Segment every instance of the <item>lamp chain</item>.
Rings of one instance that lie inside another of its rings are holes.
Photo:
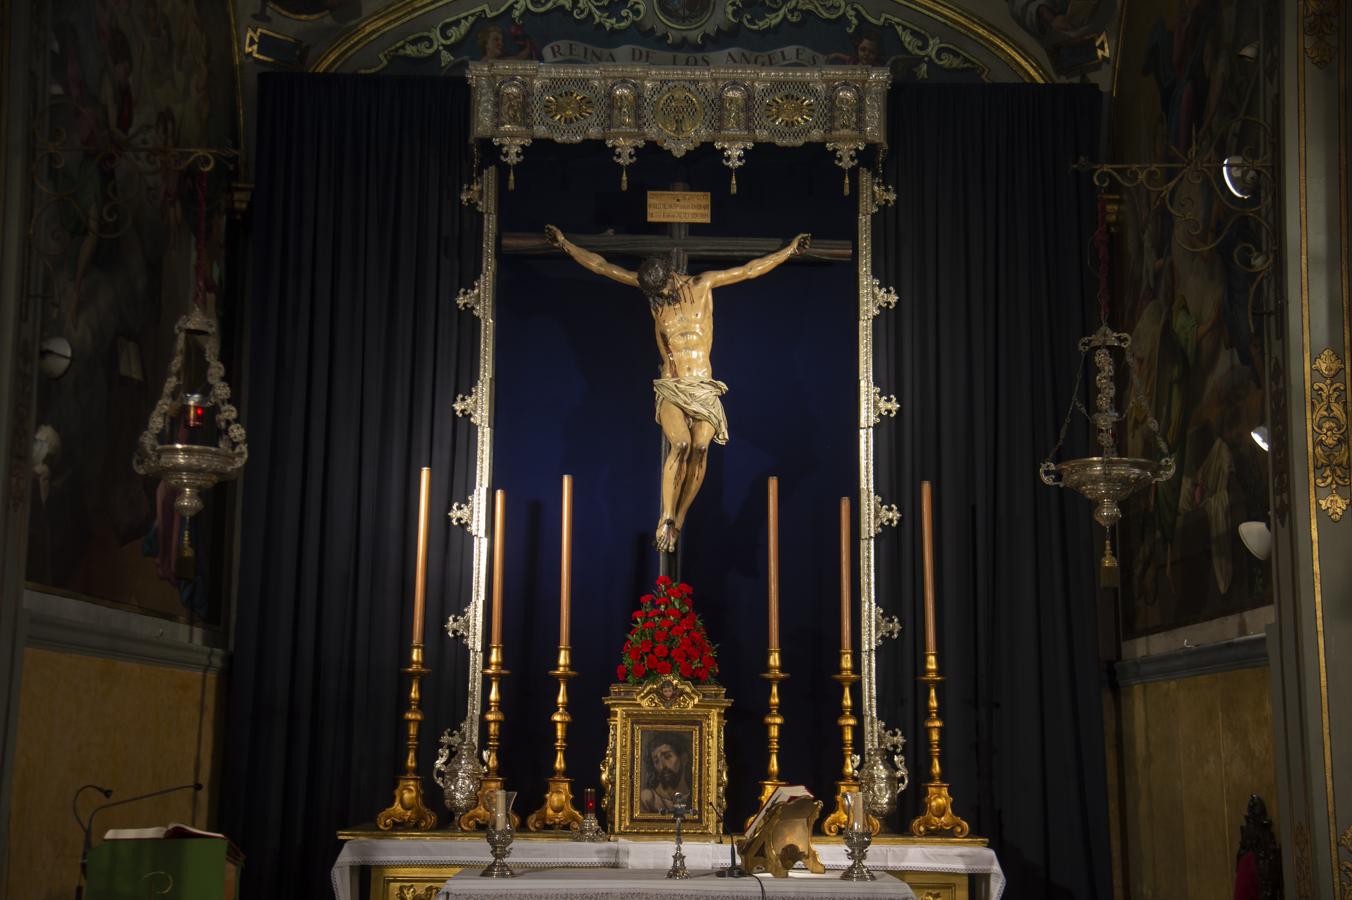
[[[1109,244],[1107,222],[1107,199],[1101,191],[1097,199],[1097,227],[1093,239],[1098,259],[1098,298],[1101,324],[1107,324],[1109,309]]]
[[[199,171],[197,178],[198,222],[196,241],[196,287],[194,301],[198,307],[205,307],[206,279],[206,263],[205,259],[206,243],[206,190],[207,172]]]

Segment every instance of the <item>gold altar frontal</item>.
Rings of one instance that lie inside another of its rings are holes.
[[[612,835],[670,836],[676,828],[669,806],[671,792],[684,793],[690,812],[682,827],[684,835],[719,835],[726,805],[727,770],[724,749],[725,710],[732,704],[720,686],[696,686],[673,674],[643,685],[613,684],[604,702],[610,711],[608,745],[601,767],[603,803]],[[663,755],[675,761],[673,770],[662,762]]]

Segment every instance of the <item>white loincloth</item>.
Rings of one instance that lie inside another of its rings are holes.
[[[656,398],[656,419],[660,425],[660,409],[663,401],[671,403],[692,419],[703,421],[713,426],[715,430],[713,440],[719,444],[726,444],[729,438],[725,412],[720,398],[728,389],[725,383],[713,379],[695,378],[666,378],[654,380],[653,385]]]

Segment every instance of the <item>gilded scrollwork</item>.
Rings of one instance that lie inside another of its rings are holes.
[[[898,300],[898,295],[894,288],[888,287],[883,287],[877,278],[871,278],[871,303],[869,309],[872,317],[876,317],[882,309],[894,309]]]
[[[1313,461],[1316,489],[1329,491],[1318,500],[1318,504],[1335,524],[1339,522],[1348,508],[1349,500],[1339,489],[1349,487],[1349,456],[1347,430],[1347,399],[1345,382],[1338,377],[1344,368],[1343,360],[1329,348],[1325,348],[1314,362],[1313,368],[1322,378],[1311,384]]]
[[[871,526],[869,530],[871,536],[875,537],[881,533],[883,526],[895,527],[900,523],[901,514],[896,504],[885,504],[880,496],[875,494],[872,498],[870,509]]]
[[[484,394],[477,383],[469,395],[458,395],[452,405],[454,413],[458,417],[468,416],[472,425],[482,425],[485,412],[484,405]]]
[[[1340,0],[1302,0],[1301,8],[1302,28],[1305,37],[1304,46],[1305,55],[1315,66],[1322,68],[1326,66],[1336,57],[1340,15]]]
[[[1348,826],[1339,836],[1338,843],[1340,850],[1340,856],[1338,861],[1339,879],[1342,890],[1342,900],[1352,900],[1352,861],[1348,861],[1341,858],[1341,853],[1352,855],[1352,826]]]
[[[470,287],[461,289],[457,294],[454,302],[460,311],[469,310],[477,317],[481,317],[482,309],[482,278],[478,278]]]
[[[863,21],[875,26],[892,28],[907,53],[944,70],[977,69],[983,81],[988,80],[988,69],[956,46],[945,42],[916,25],[889,12],[870,10],[859,3],[842,0],[728,0],[727,15],[729,22],[740,25],[751,31],[764,31],[777,28],[785,23],[799,23],[806,14],[825,21],[846,20],[846,33],[853,33]]]
[[[575,20],[588,21],[608,32],[625,30],[643,18],[645,10],[642,0],[500,0],[500,2],[487,2],[468,10],[463,10],[441,21],[428,30],[409,35],[379,52],[377,64],[359,71],[365,74],[377,73],[387,67],[393,58],[424,59],[437,55],[443,68],[455,61],[451,50],[467,36],[475,22],[509,13],[514,22],[520,22],[527,13],[540,14],[559,9],[570,11]]]
[[[472,496],[467,502],[457,502],[452,504],[448,512],[448,518],[451,524],[463,527],[473,532],[474,516],[474,499]]]

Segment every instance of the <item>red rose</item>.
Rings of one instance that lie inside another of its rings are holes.
[[[687,662],[683,661],[679,663],[679,670],[681,675],[686,678],[690,678],[694,671],[692,666]]]
[[[644,614],[642,610],[635,610],[630,617],[637,619],[642,618]]]
[[[687,656],[685,649],[678,646],[671,654],[673,659],[682,663],[686,660]]]
[[[662,675],[670,674],[672,670],[671,663],[664,661],[660,661],[655,669]]]
[[[693,591],[689,584],[683,582],[676,585],[676,590],[682,594],[688,595]]]
[[[657,644],[652,652],[659,658],[663,658],[667,656],[669,652],[669,650],[667,646],[663,644]]]
[[[665,642],[668,637],[668,632],[659,628],[654,635],[654,640],[658,642]]]
[[[646,659],[648,667],[656,670],[660,661],[656,655],[649,653]]]
[[[708,672],[704,667],[695,668],[695,674],[698,680],[702,682],[708,680]]]
[[[627,674],[626,666],[622,664],[617,666],[617,681],[625,681]]]
[[[688,627],[694,628],[697,623],[697,617],[692,613],[688,613],[683,617],[683,621]]]
[[[628,650],[628,655],[631,660],[636,661],[641,660],[642,654],[639,648],[631,646]]]
[[[684,634],[689,629],[682,623],[677,623],[672,629],[672,634],[679,636]]]
[[[640,679],[644,677],[647,671],[644,665],[640,662],[635,664],[633,667],[633,674],[635,678]]]
[[[656,609],[652,609],[647,612],[647,618],[656,618],[662,615],[660,611]]]
[[[665,586],[670,584],[671,582],[670,578],[664,575],[660,576],[656,579],[656,584],[661,586]]]
[[[714,659],[710,654],[706,653],[702,656],[701,662],[704,668],[709,669],[713,668],[714,664]]]
[[[643,653],[647,653],[651,651],[653,646],[652,641],[645,638],[638,647]]]
[[[646,594],[640,597],[640,603],[645,605],[650,604],[653,600],[653,594]]]

